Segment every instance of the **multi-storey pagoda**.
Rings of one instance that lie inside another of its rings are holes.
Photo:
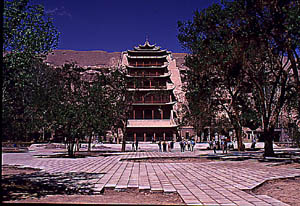
[[[128,72],[127,76],[130,80],[128,84],[128,90],[134,92],[134,99],[133,108],[127,126],[127,137],[129,141],[139,141],[176,140],[177,128],[178,126],[174,120],[175,118],[175,113],[173,109],[174,105],[176,102],[173,90],[175,87],[170,78],[171,73],[168,67],[171,60],[171,52],[161,49],[158,46],[152,45],[151,46],[147,39],[144,44],[137,47],[124,53],[122,61]]]

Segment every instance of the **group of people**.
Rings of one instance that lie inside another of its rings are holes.
[[[185,150],[192,151],[194,151],[195,141],[194,139],[188,140],[184,140],[183,138],[180,142],[180,144],[181,152],[185,152]]]
[[[132,150],[133,152],[138,151],[138,140],[137,140],[134,142],[133,140],[132,145]]]
[[[162,142],[163,141],[158,141],[159,152],[171,152],[174,147],[174,142],[173,140],[169,142],[164,141]]]
[[[228,143],[227,139],[222,138],[221,141],[221,142],[216,139],[212,141],[209,142],[210,148],[211,149],[215,150],[214,151],[215,154],[217,149],[222,149],[222,152],[227,154],[228,150]]]

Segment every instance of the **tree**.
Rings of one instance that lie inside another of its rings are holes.
[[[118,127],[122,118],[122,114],[121,107],[126,101],[122,98],[126,91],[123,91],[125,87],[124,78],[123,74],[118,69],[114,68],[109,68],[105,69],[101,69],[101,71],[94,71],[88,74],[94,77],[88,82],[85,81],[85,85],[84,90],[87,91],[87,95],[84,98],[86,108],[85,109],[85,123],[86,132],[89,136],[89,145],[88,149],[90,149],[91,138],[92,134],[98,134],[99,136],[106,133],[109,130],[113,130]]]
[[[130,80],[126,77],[127,73],[126,69],[122,67],[118,68],[116,68],[112,71],[111,76],[112,83],[111,85],[113,90],[111,94],[113,99],[112,108],[111,112],[114,118],[114,127],[117,128],[121,128],[123,134],[122,147],[120,151],[125,152],[126,147],[127,131],[127,126],[129,117],[132,110],[132,105],[134,98],[135,92],[131,91],[129,91],[127,86]]]
[[[231,123],[236,132],[236,136],[238,141],[238,149],[242,149],[242,112],[248,110],[249,104],[246,91],[249,87],[249,85],[246,86],[247,79],[244,74],[240,72],[239,57],[235,55],[230,56],[225,54],[229,54],[232,49],[236,45],[224,45],[226,39],[220,31],[220,29],[211,29],[216,25],[226,25],[224,18],[226,16],[219,5],[214,5],[201,13],[196,12],[193,25],[190,21],[184,28],[184,24],[179,23],[180,31],[179,39],[183,45],[185,45],[192,51],[192,55],[187,56],[185,63],[188,68],[187,75],[187,96],[189,101],[189,105],[192,110],[191,114],[202,114],[197,118],[203,121],[210,116],[206,126],[211,126],[215,119],[222,119],[227,118]],[[209,108],[209,114],[202,115],[206,108]],[[204,36],[203,39],[198,37],[199,33]],[[190,39],[192,35],[195,35],[194,39]],[[199,106],[205,108],[200,110]]]
[[[33,120],[31,111],[33,111],[31,105],[29,106],[33,94],[32,91],[35,85],[34,75],[38,74],[45,65],[41,63],[41,58],[50,51],[57,46],[59,34],[53,25],[52,19],[46,15],[42,6],[38,5],[30,5],[28,0],[24,0],[18,1],[4,1],[3,44],[3,50],[4,54],[3,61],[3,74],[2,97],[2,122],[4,126],[6,137],[15,140],[20,140],[27,136],[28,131],[37,126],[40,122],[39,120],[35,121],[35,126],[32,124],[27,124],[27,120]]]
[[[224,1],[220,4],[215,4],[208,8],[200,12],[196,11],[193,20],[185,23],[179,22],[179,33],[178,37],[183,46],[191,50],[191,54],[186,61],[190,66],[194,61],[198,67],[194,69],[196,76],[207,66],[209,70],[215,71],[214,76],[208,75],[208,79],[212,77],[211,81],[222,82],[215,87],[220,90],[219,94],[227,96],[230,94],[232,112],[236,118],[236,122],[241,122],[237,117],[246,116],[250,117],[253,115],[240,115],[252,107],[257,112],[262,119],[262,125],[264,129],[265,149],[265,156],[270,156],[274,155],[273,148],[273,134],[278,118],[280,112],[284,105],[288,104],[296,90],[295,83],[297,83],[297,63],[292,63],[299,57],[299,21],[295,16],[299,17],[299,3],[296,1],[263,1],[237,0],[233,1]],[[221,83],[227,78],[228,80],[235,79],[225,84]],[[219,102],[219,106],[226,110],[225,105]],[[294,48],[290,51],[293,55],[289,55],[289,48]],[[293,71],[294,78],[291,77],[291,71]]]

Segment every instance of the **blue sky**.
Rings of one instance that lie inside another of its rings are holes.
[[[144,42],[147,35],[151,44],[155,43],[160,46],[173,52],[185,52],[177,40],[177,21],[184,21],[192,19],[193,13],[196,9],[200,10],[207,7],[218,0],[78,0],[32,0],[33,3],[44,5],[46,12],[53,16],[55,25],[61,33],[58,49],[63,49],[80,50],[84,51],[89,50],[102,50],[111,52],[116,51],[124,51]]]

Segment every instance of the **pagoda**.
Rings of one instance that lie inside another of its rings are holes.
[[[178,126],[175,121],[176,116],[173,108],[176,103],[175,97],[173,91],[175,87],[170,77],[171,73],[169,69],[169,63],[172,59],[171,52],[162,49],[155,45],[151,45],[147,39],[144,45],[140,45],[131,50],[123,52],[122,64],[126,67],[128,82],[127,89],[132,92],[134,92],[134,101],[132,105],[133,108],[127,125],[127,140],[132,141],[156,141],[160,140],[165,141],[176,140]]]

